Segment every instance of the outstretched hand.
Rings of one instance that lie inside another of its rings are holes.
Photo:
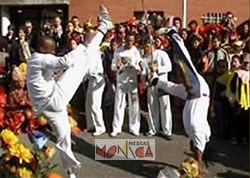
[[[158,69],[156,65],[152,64],[150,67],[151,74],[152,73],[157,73]]]

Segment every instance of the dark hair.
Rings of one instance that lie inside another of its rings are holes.
[[[173,23],[175,21],[180,21],[181,23],[181,18],[179,17],[174,17],[173,19]]]
[[[18,31],[21,30],[25,32],[26,30],[25,26],[19,26],[18,29]]]
[[[232,60],[236,58],[240,59],[239,60],[240,63],[242,59],[241,60],[242,57],[238,55],[233,55],[231,58]]]
[[[78,16],[74,15],[71,17],[71,21],[74,19],[79,19]]]
[[[188,23],[188,27],[192,27],[190,26],[194,24],[196,26],[198,26],[198,22],[196,20],[192,20]]]
[[[181,34],[184,30],[187,34],[188,32],[186,28],[182,28],[180,31]]]
[[[27,20],[26,19],[25,24],[27,23],[31,23],[33,25],[32,21],[31,20]]]
[[[153,39],[153,42],[157,41],[155,40],[158,39],[162,42],[162,38],[159,36],[155,36]],[[147,42],[148,40],[151,44],[152,40],[148,39]]]
[[[122,26],[123,28],[123,25],[119,23],[117,24],[115,24],[115,32],[118,33],[119,32],[119,28]]]
[[[118,43],[118,40],[116,38],[112,38],[110,42],[111,43]]]
[[[66,24],[70,24],[69,23],[73,24],[73,21],[72,20],[68,20]]]
[[[6,39],[4,39],[0,34],[0,52],[4,50],[7,50],[8,48],[8,44]]]
[[[57,15],[53,17],[55,18],[53,19],[57,18],[62,19],[61,16]]]
[[[76,41],[77,45],[78,44],[82,43],[81,33],[74,31],[73,31],[70,36],[69,38],[69,42],[72,40]]]
[[[227,65],[227,61],[222,59],[220,60],[219,60],[216,62],[218,66],[219,65]]]
[[[227,10],[226,15],[231,15],[229,14],[233,15],[234,14],[230,11],[228,11]]]
[[[9,30],[13,30],[14,32],[16,28],[15,27],[13,24],[10,25],[6,28]]]
[[[128,32],[125,37],[125,39],[130,36],[133,36],[135,39],[135,33],[133,32]]]
[[[246,21],[241,25],[246,25],[250,26],[250,21],[248,21],[250,20]]]
[[[203,39],[201,35],[194,33],[192,34],[191,34],[189,38],[191,43],[192,43],[197,40],[197,41],[202,42],[203,42]]]
[[[219,35],[213,35],[212,40],[219,39],[217,40],[221,41],[221,36]]]
[[[48,43],[51,43],[55,45],[55,41],[52,37],[45,35],[40,35],[37,37],[37,41],[38,41],[36,46],[36,50],[39,52],[40,52],[40,48],[42,47],[46,47]]]
[[[249,59],[250,55],[250,54],[246,52],[244,52],[240,57],[240,62],[241,64],[244,60],[244,59],[248,57]]]
[[[216,64],[217,68],[216,66],[217,72],[223,73],[227,71],[227,61],[225,60],[220,60],[216,62]],[[220,68],[220,70],[223,69],[223,71],[218,71]]]

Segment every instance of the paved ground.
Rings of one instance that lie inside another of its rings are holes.
[[[157,177],[158,173],[167,166],[177,168],[180,164],[190,152],[188,146],[188,140],[186,136],[175,134],[172,141],[168,141],[161,137],[154,137],[156,145],[156,161],[95,161],[94,150],[94,137],[89,133],[83,133],[78,136],[73,136],[73,149],[77,158],[82,162],[82,168],[77,171],[79,178],[132,178],[142,177],[151,178]],[[207,153],[206,163],[209,173],[207,177],[220,178],[248,178],[249,166],[249,147],[237,146],[232,146],[228,140],[224,140],[212,139],[208,148],[208,155]],[[54,160],[56,162],[60,165],[55,169],[66,178],[66,175],[63,169],[57,154]],[[135,137],[127,133],[123,133],[117,138],[127,138],[134,139]],[[104,135],[97,138],[110,138],[107,133]],[[147,139],[144,135],[138,138]],[[54,141],[50,141],[50,144],[54,145]],[[26,136],[22,136],[24,140]]]
[[[167,167],[177,168],[180,164],[190,153],[188,143],[188,138],[184,135],[180,117],[176,117],[174,123],[174,132],[173,139],[169,141],[162,137],[149,137],[155,139],[156,149],[156,161],[96,161],[94,154],[95,147],[94,143],[95,139],[90,133],[83,132],[77,136],[73,136],[73,149],[76,156],[82,163],[82,168],[77,171],[78,178],[140,178],[138,177],[152,178],[157,177],[159,171]],[[249,146],[235,146],[231,145],[229,140],[221,140],[212,137],[209,145],[208,146],[205,161],[208,172],[208,178],[249,178]],[[135,137],[127,133],[125,127],[125,133],[123,133],[116,138],[135,139],[133,138],[148,139],[142,133],[139,137]],[[66,174],[62,167],[57,153],[54,161],[59,164],[56,170],[66,178]],[[111,138],[108,133],[96,138]],[[54,138],[52,135],[50,144],[54,145]],[[181,111],[174,111],[175,115],[180,115]],[[22,139],[26,140],[26,136],[23,134]]]

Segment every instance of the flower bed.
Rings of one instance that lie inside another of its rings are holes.
[[[53,170],[56,166],[56,164],[51,164],[51,160],[55,152],[55,149],[49,146],[45,146],[45,144],[40,148],[36,146],[31,150],[25,145],[19,142],[18,137],[12,131],[8,129],[4,129],[0,134],[1,146],[3,153],[0,158],[0,178],[35,178],[44,178],[49,177],[50,174],[57,174]]]

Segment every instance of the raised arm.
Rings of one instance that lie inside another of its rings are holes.
[[[85,47],[81,44],[77,46],[77,48],[68,53],[63,56],[59,57],[50,54],[46,54],[45,60],[43,62],[43,68],[46,69],[56,69],[54,70],[61,69],[66,69],[73,65],[76,60],[84,60],[83,56],[85,56]]]

